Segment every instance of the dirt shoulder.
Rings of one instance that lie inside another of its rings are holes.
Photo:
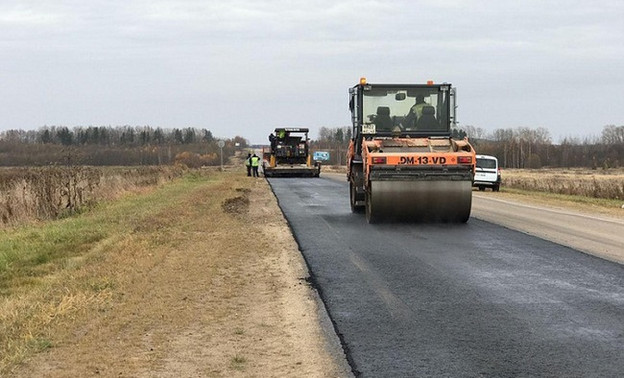
[[[53,322],[46,331],[52,346],[9,371],[10,376],[76,377],[81,376],[189,377],[194,376],[219,377],[253,376],[308,377],[348,376],[350,372],[331,328],[318,301],[317,294],[307,283],[308,271],[285,220],[266,181],[226,172],[217,174],[193,186],[181,201],[171,205],[153,217],[141,220],[132,231],[100,244],[99,258],[81,268],[94,277],[108,277],[108,300],[68,312]]]

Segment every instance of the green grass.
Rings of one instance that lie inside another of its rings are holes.
[[[106,264],[108,260],[133,264],[137,251],[151,251],[150,246],[171,247],[183,242],[187,236],[181,230],[186,227],[187,211],[199,201],[203,212],[209,214],[222,201],[203,201],[206,197],[206,186],[219,193],[229,185],[230,173],[217,174],[198,171],[139,194],[129,194],[120,199],[97,204],[85,212],[62,219],[0,229],[0,375],[33,354],[52,347],[63,337],[51,332],[54,323],[65,321],[82,311],[109,311],[124,284],[123,277],[116,275],[116,268]],[[244,361],[236,366],[244,367]]]
[[[244,357],[238,354],[237,354],[231,358],[231,365],[232,369],[241,371],[245,369],[245,364],[247,363],[247,359]]]
[[[234,330],[234,334],[237,335],[242,335],[246,332],[243,331],[245,330],[241,328],[237,328]]]
[[[67,259],[80,254],[89,249],[96,243],[106,237],[107,230],[100,228],[92,218],[78,217],[55,222],[35,229],[25,227],[15,230],[4,231],[0,236],[0,294],[5,294],[8,289],[13,286],[15,278],[28,277],[32,280],[37,277],[51,273],[58,268],[60,264]]]
[[[52,347],[52,343],[51,341],[47,339],[39,338],[40,339],[36,339],[30,340],[30,343],[33,348],[38,351],[42,351],[46,349],[48,349]]]
[[[72,265],[72,259],[86,254],[98,244],[108,239],[133,232],[138,225],[145,227],[163,227],[158,222],[158,213],[163,212],[174,200],[183,196],[200,182],[200,175],[190,174],[170,185],[166,185],[147,195],[131,195],[113,202],[100,204],[88,211],[67,218],[36,225],[30,225],[9,229],[0,230],[0,295],[7,295],[19,287],[25,285],[36,285],[40,278]]]

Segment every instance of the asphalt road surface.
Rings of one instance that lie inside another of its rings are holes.
[[[363,214],[351,214],[347,183],[321,177],[316,179],[274,178],[269,181],[290,224],[343,345],[354,374],[367,377],[476,376],[575,376],[621,376],[624,369],[624,266],[586,254],[570,248],[472,217],[467,224],[390,224],[368,225]]]
[[[486,192],[473,192],[473,203],[472,216],[477,218],[518,230],[549,240],[598,256],[617,262],[624,263],[624,220],[580,213],[556,208],[547,208],[495,198],[498,193]]]

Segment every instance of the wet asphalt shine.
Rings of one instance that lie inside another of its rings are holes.
[[[271,178],[269,182],[290,225],[341,341],[354,374],[365,377],[416,377],[431,376],[468,377],[489,376],[494,377],[537,376],[560,377],[624,377],[624,266],[587,255],[569,248],[473,218],[465,224],[367,224],[364,214],[350,213],[348,184],[325,178],[319,178]]]

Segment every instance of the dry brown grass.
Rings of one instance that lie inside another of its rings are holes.
[[[537,169],[533,170],[521,169],[507,169],[502,172],[503,181],[501,187],[558,194],[617,200],[624,200],[624,169],[593,170],[583,169]]]
[[[179,166],[100,168],[76,166],[68,167],[16,168],[0,168],[0,225],[17,225],[28,221],[54,219],[77,212],[104,199],[113,199],[119,197],[123,193],[145,187],[157,185],[180,176],[185,171]]]
[[[12,285],[0,298],[0,375],[61,377],[74,376],[213,376],[217,377],[256,376],[338,376],[317,341],[309,341],[317,327],[314,307],[302,282],[304,264],[265,180],[246,178],[242,172],[207,173],[175,181],[145,195],[131,196],[74,217],[87,227],[101,227],[102,238],[63,261],[57,261],[58,269],[51,270],[29,285]],[[42,224],[17,237],[8,230],[5,236],[21,244],[28,243],[34,234],[47,234],[48,225]],[[77,225],[65,219],[50,224],[61,223],[65,232]]]
[[[52,222],[7,229],[0,233],[0,375],[12,366],[36,352],[56,346],[63,338],[88,331],[65,326],[75,320],[106,315],[124,298],[120,291],[129,284],[128,273],[149,271],[161,258],[153,258],[162,246],[179,242],[165,230],[177,217],[184,216],[175,206],[176,200],[185,195],[185,190],[179,186],[173,190],[163,190],[147,195],[126,197],[123,201],[111,203],[96,211]],[[112,176],[126,184],[123,188],[138,187],[161,182],[157,175],[136,175],[137,171],[126,170],[106,177],[109,181]],[[94,232],[98,235],[96,241],[88,234]],[[136,178],[124,181],[123,176]]]

